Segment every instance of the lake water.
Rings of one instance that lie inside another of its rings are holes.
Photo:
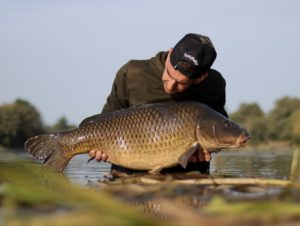
[[[292,150],[260,151],[253,150],[253,151],[244,150],[236,151],[226,151],[226,150],[217,154],[213,154],[211,163],[210,174],[216,177],[220,176],[233,177],[253,177],[266,178],[287,179],[289,176],[292,157]],[[89,157],[88,155],[78,155],[71,160],[64,172],[67,177],[72,181],[81,185],[86,185],[90,182],[94,182],[102,179],[110,172],[110,164],[101,162],[92,161],[87,164]],[[0,162],[11,162],[14,160],[4,152],[0,152]],[[26,157],[25,153],[19,151],[19,156]]]
[[[212,154],[212,158],[210,171],[210,175],[218,177],[222,176],[235,177],[253,177],[266,178],[287,179],[290,173],[290,169],[292,157],[292,151],[288,150],[280,151],[281,150],[271,151],[242,151],[224,151],[217,154]],[[110,164],[106,163],[99,163],[95,161],[91,161],[89,164],[85,164],[89,158],[87,155],[80,155],[73,158],[65,170],[65,175],[71,180],[77,183],[84,185],[88,183],[103,179],[104,175],[109,174]]]

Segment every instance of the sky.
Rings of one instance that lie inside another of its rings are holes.
[[[71,124],[78,124],[85,118],[100,112],[110,91],[117,70],[131,59],[148,59],[160,51],[170,49],[187,33],[199,33],[210,37],[217,51],[218,55],[212,67],[222,73],[227,82],[226,91],[227,100],[226,107],[228,112],[235,112],[242,103],[258,103],[264,112],[268,112],[273,108],[277,99],[287,96],[300,98],[300,69],[299,65],[300,39],[300,0],[253,0],[249,1],[231,0],[212,0],[208,1],[198,0],[153,0],[149,1],[131,0],[48,0],[0,0],[0,105],[13,102],[18,98],[25,99],[35,106],[40,113],[45,124],[55,123],[60,117],[65,116]]]

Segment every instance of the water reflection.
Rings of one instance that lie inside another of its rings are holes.
[[[241,177],[258,177],[282,179],[287,179],[289,175],[292,156],[292,151],[258,151],[254,150],[252,151],[224,151],[217,154],[213,154],[210,171],[211,175],[216,176]],[[89,181],[96,181],[103,178],[103,175],[109,173],[110,164],[106,163],[100,163],[93,161],[88,164],[86,164],[88,157],[87,155],[80,155],[73,158],[66,169],[65,174],[73,181],[79,182],[81,184],[85,184]]]
[[[213,156],[213,160],[211,163],[211,174],[217,176],[244,177],[261,177],[266,178],[287,179],[290,173],[290,169],[292,156],[292,151],[258,151],[254,150],[252,151],[225,151],[217,154]]]
[[[212,176],[244,177],[258,177],[282,179],[286,179],[289,177],[292,155],[292,151],[258,151],[254,150],[252,151],[224,151],[213,155],[210,172]],[[109,174],[110,168],[110,163],[100,163],[93,161],[87,164],[89,156],[85,154],[76,156],[71,160],[64,172],[67,177],[72,181],[80,184],[85,185],[89,182],[97,181],[103,179],[105,175]],[[6,162],[6,163],[13,162],[14,157],[4,152],[0,152],[0,164]],[[25,158],[28,157],[26,153],[18,151],[19,155]]]
[[[86,185],[90,182],[96,182],[96,181],[104,179],[105,175],[109,174],[110,170],[110,164],[108,163],[101,162],[101,163],[94,161],[87,163],[89,156],[86,154],[81,154],[83,155],[78,155],[73,158],[69,163],[65,170],[64,169],[64,174],[73,182],[78,183],[82,185]]]

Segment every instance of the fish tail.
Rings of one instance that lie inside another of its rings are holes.
[[[27,140],[24,145],[25,150],[36,159],[43,162],[42,163],[44,167],[49,167],[58,172],[62,172],[65,168],[69,161],[73,156],[69,154],[68,150],[67,150],[66,146],[62,145],[61,142],[62,134],[58,133],[54,133],[47,135],[41,135],[33,137]]]

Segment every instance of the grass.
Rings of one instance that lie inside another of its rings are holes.
[[[297,225],[300,221],[300,189],[297,181],[282,180],[282,184],[278,183],[274,184],[260,184],[254,182],[251,186],[255,186],[266,190],[271,189],[275,186],[281,189],[280,195],[262,200],[246,200],[238,199],[234,201],[226,199],[223,195],[228,188],[232,189],[243,188],[248,184],[234,184],[227,180],[226,184],[216,183],[204,184],[205,180],[212,180],[208,178],[194,180],[200,182],[185,184],[193,180],[175,180],[169,177],[162,181],[156,180],[155,184],[143,184],[143,180],[147,181],[145,176],[140,178],[116,181],[112,183],[106,183],[104,188],[99,190],[77,186],[69,182],[63,175],[55,173],[25,160],[21,160],[14,156],[13,162],[0,164],[0,221],[9,226],[27,225],[34,226],[47,225],[51,226],[104,225],[171,225],[175,226],[184,225],[220,225],[224,226],[245,224],[250,225]],[[122,202],[122,197],[130,197],[130,200],[149,198],[137,208]],[[295,153],[291,169],[291,178],[297,178],[299,172],[298,168],[299,154]],[[204,205],[199,205],[195,208],[191,208],[196,199],[205,199]],[[151,209],[151,215],[143,214],[146,207]],[[170,217],[161,219],[156,217],[158,214]],[[180,192],[180,199],[176,198]],[[258,182],[264,180],[258,178]]]
[[[134,209],[117,200],[109,194],[102,192],[96,192],[95,190],[79,187],[71,183],[62,175],[50,171],[22,160],[16,160],[13,164],[0,164],[0,189],[1,193],[0,198],[3,211],[3,218],[6,225],[73,225],[160,225]],[[35,214],[36,212],[40,213],[47,209],[46,214]]]

